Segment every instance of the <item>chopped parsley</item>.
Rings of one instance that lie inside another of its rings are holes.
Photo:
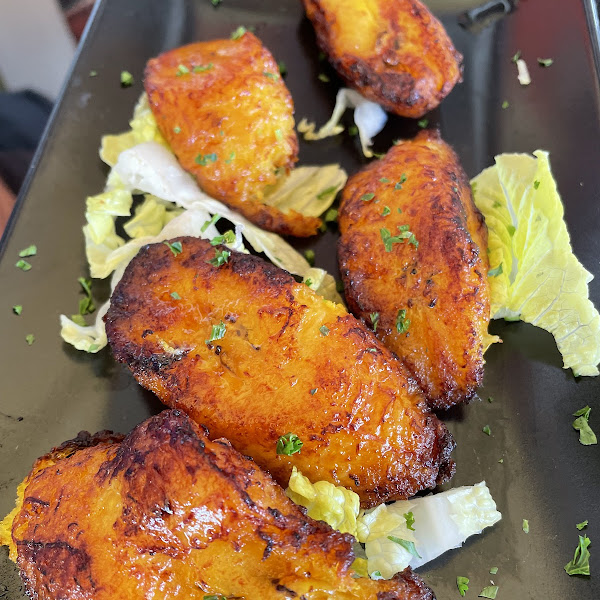
[[[370,318],[374,333],[375,332],[376,332],[378,325],[380,317],[379,313],[377,312],[372,312],[374,313],[370,313]]]
[[[288,71],[287,68],[287,67],[284,61],[280,61],[277,63],[279,72],[282,78],[286,76]]]
[[[579,440],[582,445],[593,445],[597,444],[597,439],[595,434],[588,423],[591,410],[591,409],[588,405],[572,414],[577,417],[572,425],[574,429],[579,431]]]
[[[375,196],[375,194],[373,193],[368,193],[361,196],[360,200],[366,202],[371,201]]]
[[[469,588],[468,583],[469,585],[469,578],[461,576],[457,576],[456,581],[457,587],[460,595],[464,597]]]
[[[417,122],[418,126],[423,129],[427,127],[429,123],[429,121],[427,118],[423,118]]]
[[[488,586],[486,587],[480,592],[479,597],[486,598],[493,600],[496,598],[499,587],[495,585],[491,585],[493,586]]]
[[[217,154],[215,153],[209,153],[211,154],[201,155],[203,154],[198,154],[195,159],[195,163],[202,166],[206,166],[209,162],[213,163],[217,161]]]
[[[590,545],[591,541],[586,535],[582,536],[579,536],[579,542],[574,554],[574,558],[570,562],[566,564],[564,568],[567,574],[571,576],[574,575],[590,575],[590,569],[589,562],[590,554],[587,548]]]
[[[318,194],[316,195],[317,199],[321,200],[330,195],[336,192],[338,188],[337,186],[331,186],[322,191]]]
[[[187,74],[191,73],[188,67],[182,64],[179,64],[177,68],[176,75],[176,76],[180,77],[186,74]]]
[[[25,340],[28,345],[30,346],[34,343],[35,339],[35,337],[33,334],[29,334],[25,336]]]
[[[17,315],[21,315],[22,311],[22,305],[14,305],[12,308],[13,312]]]
[[[222,339],[225,335],[226,331],[226,326],[222,320],[217,324],[212,326],[211,333],[209,339],[205,340],[207,345],[214,341]]]
[[[314,388],[310,390],[310,394],[313,395],[318,391],[318,388]]]
[[[210,240],[210,244],[214,246],[225,243],[226,244],[233,244],[235,241],[235,234],[232,230],[228,230],[222,235],[216,236]]]
[[[178,300],[182,299],[181,298],[181,296],[176,292],[171,292],[170,295],[173,299]]]
[[[237,29],[232,32],[231,36],[230,36],[232,40],[237,40],[244,36],[244,35],[248,30],[243,26],[239,26]]]
[[[519,49],[513,56],[511,60],[512,60],[512,62],[516,64],[517,62],[521,57],[521,52]]]
[[[522,528],[524,533],[525,532],[527,535],[529,532],[529,522],[527,519],[523,519],[522,524]]]
[[[397,314],[395,324],[397,333],[402,334],[408,331],[411,321],[408,319],[406,319],[406,309],[400,309]]]
[[[489,402],[487,403],[493,403],[494,400],[493,397],[489,396],[491,397],[488,397],[487,401]]]
[[[330,82],[330,78],[325,74],[324,73],[320,73],[318,76],[318,79],[323,82],[326,83]]]
[[[181,128],[179,126],[175,126],[173,129],[173,131],[176,135],[177,134],[181,133]]]
[[[382,576],[380,571],[376,570],[370,574],[370,578],[373,579],[378,579],[376,578],[382,579]]]
[[[491,430],[489,426],[490,425],[485,425],[482,429],[482,430],[486,435],[490,436],[491,434]]]
[[[236,154],[233,150],[230,154],[229,158],[225,160],[226,165],[227,164],[229,164],[236,158]]]
[[[182,244],[180,241],[176,241],[172,243],[165,241],[164,244],[170,249],[174,256],[176,256],[182,252]]]
[[[281,130],[282,129],[276,129],[275,132],[275,136],[278,141],[284,140],[283,139],[283,134]]]
[[[89,77],[96,77],[97,75],[97,71],[95,70],[91,70],[89,73]]]
[[[212,5],[215,7],[216,7],[223,1],[221,0],[210,0]],[[204,599],[207,600],[211,599],[210,600],[214,599],[216,600],[221,597],[217,596],[204,596]]]
[[[576,528],[581,531],[583,529],[586,527],[587,527],[589,521],[587,520],[583,521],[583,522],[576,524]]]
[[[510,236],[513,237],[516,231],[516,227],[515,226],[511,224],[512,225],[507,225],[507,230]]]
[[[214,68],[214,64],[213,63],[209,63],[205,65],[197,65],[193,67],[193,72],[196,73],[202,73],[213,69]]]
[[[315,254],[314,250],[310,249],[309,249],[304,252],[304,255],[306,259],[310,266],[314,266],[315,262]]]
[[[504,459],[502,458],[501,457],[498,461],[498,463],[502,464],[504,463]]]
[[[22,259],[19,259],[15,264],[15,266],[23,271],[27,271],[31,269],[33,267],[32,266],[29,262]]]
[[[395,184],[394,189],[396,190],[400,190],[402,189],[402,185],[406,182],[407,178],[406,174],[402,174],[400,180]]]
[[[352,125],[348,128],[348,132],[350,136],[356,136],[359,132],[358,128],[356,125]]]
[[[129,87],[133,85],[134,81],[134,79],[131,73],[125,70],[122,70],[120,76],[120,82],[122,87]]]
[[[418,249],[418,242],[413,233],[409,231],[409,225],[396,226],[400,233],[396,236],[392,236],[390,231],[386,228],[381,228],[380,233],[386,252],[391,252],[394,243],[401,243],[408,239],[408,243],[413,245]]]
[[[311,286],[313,283],[312,279],[308,278],[304,281],[304,284],[309,287],[311,287]]]
[[[489,571],[490,574],[494,575],[498,573],[498,567],[491,567]]]
[[[87,324],[84,318],[81,314],[73,314],[75,315],[71,315],[71,320],[78,325],[85,327]]]
[[[391,541],[400,545],[404,548],[414,556],[418,558],[421,558],[416,549],[414,542],[402,539],[395,536],[390,535],[386,537]]]
[[[294,454],[300,452],[303,445],[303,443],[297,435],[292,433],[287,433],[279,438],[276,445],[276,453],[279,455],[287,455],[289,456]]]
[[[390,208],[388,206],[384,206],[384,208],[381,214],[381,216],[386,216],[390,214],[391,212]]]
[[[264,71],[263,74],[264,76],[269,78],[273,80],[277,80],[278,78],[278,77],[275,73]]]
[[[405,518],[407,530],[408,529],[412,531],[416,531],[415,530],[413,526],[415,519],[412,511],[409,512],[402,515]]]
[[[504,100],[501,105],[502,109],[505,109],[509,107],[509,102],[506,100]]]
[[[503,273],[503,262],[498,265],[499,266],[489,270],[487,274],[489,278],[490,277],[497,277]]]
[[[336,280],[336,291],[340,293],[343,293],[344,291],[344,285],[343,281],[339,280]]]
[[[218,268],[228,262],[231,252],[227,250],[221,250],[215,249],[215,257],[207,262],[213,266]]]
[[[329,334],[330,330],[324,325],[319,328],[320,333],[324,336],[326,336]]]
[[[381,178],[378,180],[382,183],[388,183],[391,181],[388,178],[384,177],[382,178]]]
[[[24,249],[19,252],[19,257],[23,258],[26,257],[35,256],[37,253],[37,249],[36,245],[30,245],[30,246]]]
[[[537,58],[537,61],[540,66],[545,67],[550,67],[553,63],[554,62],[552,58]]]
[[[201,230],[202,233],[206,231],[210,225],[215,225],[221,217],[217,214],[214,214],[212,218],[208,221],[207,221],[202,225]]]
[[[331,209],[328,209],[324,216],[324,221],[327,222],[336,222],[337,220],[338,214],[338,210],[334,208],[329,208]]]
[[[533,184],[534,189],[536,190],[538,189],[540,185],[540,181],[539,180],[535,180]]]

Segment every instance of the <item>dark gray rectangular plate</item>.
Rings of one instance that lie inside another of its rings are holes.
[[[82,233],[85,197],[101,191],[107,172],[97,153],[101,135],[124,130],[142,88],[142,72],[146,60],[166,49],[196,40],[225,37],[239,25],[252,26],[278,60],[284,60],[290,70],[286,80],[295,101],[297,119],[306,116],[322,124],[330,114],[339,81],[326,64],[319,62],[312,30],[296,0],[224,0],[216,10],[208,0],[104,0],[99,3],[63,95],[50,124],[0,251],[0,385],[0,515],[12,509],[16,487],[37,457],[83,429],[94,431],[106,428],[125,432],[162,407],[158,401],[136,384],[127,370],[114,362],[108,349],[96,355],[81,354],[62,342],[59,336],[59,314],[76,312],[78,297],[77,277],[86,273]],[[494,323],[493,328],[505,342],[490,349],[480,401],[452,411],[446,417],[457,441],[455,487],[486,480],[504,517],[498,525],[420,570],[440,599],[457,598],[456,575],[468,576],[472,584],[467,596],[474,598],[491,579],[500,586],[498,599],[593,600],[600,598],[600,551],[591,546],[592,578],[567,576],[562,567],[571,559],[578,540],[575,524],[589,518],[588,534],[593,541],[600,533],[600,446],[582,447],[572,426],[572,413],[586,404],[592,406],[591,425],[600,433],[600,378],[576,378],[564,369],[551,335],[521,323]],[[594,275],[600,274],[600,114],[594,3],[590,1],[522,0],[516,11],[475,34],[458,26],[458,15],[478,4],[472,0],[432,0],[430,4],[465,57],[464,80],[429,118],[457,150],[470,177],[493,163],[494,154],[549,149],[576,255]],[[301,142],[301,163],[326,163],[335,158],[352,174],[362,163],[355,139],[343,135],[316,143]],[[16,600],[23,597],[17,573],[4,548],[0,552],[0,596]],[[419,127],[412,121],[392,117],[385,131],[376,139],[375,150],[384,152],[395,138],[413,135]],[[317,264],[335,272],[335,234],[331,231],[307,243],[316,250]],[[518,49],[528,62],[533,82],[527,88],[519,85],[511,58]],[[33,243],[39,247],[29,273],[14,268],[19,250]],[[124,68],[134,75],[135,85],[121,89],[118,78]],[[600,284],[597,278],[590,285],[591,299],[600,306]],[[551,68],[538,67],[537,57],[555,59]],[[24,312],[17,318],[10,307],[22,303]],[[332,77],[329,84],[317,80],[320,71]],[[521,531],[524,517],[530,521],[529,535]],[[35,343],[28,347],[24,336],[35,333]],[[481,430],[486,424],[492,429],[489,438]],[[498,575],[488,575],[492,566],[498,566]]]

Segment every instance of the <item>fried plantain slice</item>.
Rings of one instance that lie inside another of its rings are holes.
[[[443,26],[422,3],[416,0],[303,0],[306,12],[315,29],[319,46],[328,56],[331,63],[348,85],[387,110],[405,117],[418,118],[436,107],[450,92],[462,76],[462,56],[455,49]]]
[[[139,425],[129,435],[108,437],[105,431],[92,437],[85,432],[39,460],[22,485],[23,495],[13,514],[11,540],[28,596],[42,600],[87,598],[96,600],[166,598],[263,598],[275,600],[298,597],[315,600],[333,596],[342,599],[434,600],[433,594],[420,578],[408,569],[388,582],[354,578],[351,566],[353,559],[352,536],[335,532],[325,523],[312,520],[287,498],[282,489],[250,460],[237,453],[225,439],[210,441],[205,432],[179,411],[165,411]]]
[[[384,159],[373,163],[352,177],[343,191],[338,220],[341,236],[338,245],[338,257],[348,303],[352,312],[376,328],[376,334],[407,366],[425,393],[431,407],[446,408],[472,397],[483,378],[483,348],[490,315],[487,250],[487,230],[482,216],[473,203],[469,182],[453,150],[435,132],[423,131],[414,140],[402,142],[392,147]]]
[[[145,246],[130,264],[113,294],[105,320],[108,338],[115,357],[129,366],[139,383],[152,391],[168,406],[184,409],[196,422],[207,426],[215,437],[227,437],[238,451],[251,456],[282,485],[287,485],[293,465],[313,481],[325,480],[357,491],[365,507],[408,496],[448,479],[454,470],[449,455],[455,444],[444,424],[428,411],[421,393],[389,350],[340,305],[328,302],[284,271],[254,256],[231,252],[227,262],[216,268],[210,262],[225,249],[197,238],[180,238],[182,251],[176,255],[164,244]],[[289,455],[275,453],[279,438],[291,432],[303,442],[300,452]]]
[[[307,217],[293,210],[283,212],[266,203],[265,192],[279,183],[297,161],[298,143],[294,127],[292,98],[280,76],[277,64],[271,54],[252,33],[247,32],[238,39],[204,41],[177,48],[148,61],[144,83],[151,108],[161,132],[183,167],[195,177],[203,190],[239,212],[262,228],[282,234],[305,237],[316,234],[322,220],[313,216]]]

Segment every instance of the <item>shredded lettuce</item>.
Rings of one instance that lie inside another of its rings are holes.
[[[297,504],[306,507],[311,518],[324,521],[337,530],[343,533],[349,533],[357,537],[357,519],[360,509],[359,497],[353,492],[343,487],[336,486],[328,482],[320,481],[313,484],[294,467],[285,493]]]
[[[387,116],[384,110],[377,104],[368,100],[354,90],[346,88],[341,88],[336,95],[336,103],[331,117],[328,122],[315,132],[316,124],[303,118],[297,126],[298,132],[303,133],[306,140],[318,140],[337,135],[343,131],[344,127],[339,124],[342,116],[347,108],[354,108],[354,121],[358,129],[363,154],[367,157],[373,157],[373,152],[369,149],[372,144],[372,138],[382,130],[387,120]]]
[[[307,508],[309,516],[326,522],[339,531],[352,533],[363,546],[358,546],[357,559],[353,566],[357,573],[389,579],[409,566],[416,568],[432,560],[448,550],[461,546],[467,538],[498,522],[502,518],[484,481],[474,486],[464,486],[441,493],[380,505],[373,509],[360,512],[359,507],[359,496],[354,492],[321,480],[313,484],[294,467],[286,493],[295,502]]]
[[[563,357],[564,367],[573,369],[574,374],[592,376],[599,374],[597,366],[600,361],[600,315],[589,299],[588,284],[593,277],[579,262],[573,253],[568,232],[563,217],[564,209],[551,171],[547,152],[539,150],[532,156],[521,154],[505,154],[497,156],[495,166],[488,168],[472,180],[475,201],[485,218],[489,234],[488,241],[490,265],[488,276],[491,292],[491,314],[494,319],[522,320],[549,331],[555,338],[557,346]]]

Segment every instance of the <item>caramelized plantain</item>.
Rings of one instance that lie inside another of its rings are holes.
[[[41,600],[90,598],[94,600],[170,598],[203,599],[210,597],[322,600],[333,596],[342,599],[434,600],[430,589],[409,569],[386,582],[352,577],[352,536],[333,531],[327,524],[310,519],[286,497],[282,489],[250,460],[237,453],[226,440],[210,441],[202,430],[179,411],[165,411],[139,425],[126,437],[82,434],[39,460],[24,483],[24,494],[13,515],[11,545],[29,596]]]
[[[315,217],[306,217],[293,210],[285,213],[264,202],[265,190],[275,185],[293,166],[297,159],[298,144],[294,126],[292,98],[280,76],[277,64],[270,53],[252,33],[246,33],[238,39],[199,42],[169,51],[149,61],[145,71],[145,87],[151,108],[161,132],[183,167],[195,177],[203,190],[238,211],[260,227],[285,235],[308,236],[316,234],[322,220]]]
[[[443,26],[422,3],[416,0],[303,0],[307,16],[313,23],[319,44],[343,79],[366,98],[401,116],[417,118],[438,106],[461,78],[461,56],[455,49]]]
[[[185,410],[196,422],[207,426],[213,436],[229,438],[236,449],[251,456],[281,484],[286,486],[293,465],[313,481],[325,480],[354,489],[365,506],[407,497],[447,479],[454,469],[449,456],[454,443],[444,424],[428,411],[422,396],[393,355],[364,326],[339,305],[328,302],[283,271],[254,256],[232,252],[227,263],[219,267],[211,266],[216,250],[207,240],[181,237],[182,252],[175,256],[165,244],[148,245],[134,258],[114,292],[105,321],[109,341],[116,359],[127,364],[140,384],[156,393],[166,405]],[[304,442],[300,452],[289,455],[275,453],[279,437],[291,432]]]
[[[487,230],[482,216],[473,203],[469,182],[453,150],[433,132],[423,131],[415,139],[393,146],[384,159],[373,163],[352,177],[343,191],[339,214],[340,239],[338,246],[338,257],[348,302],[352,312],[372,325],[376,323],[376,334],[407,366],[423,390],[432,408],[446,408],[472,397],[483,377],[483,346],[490,315],[487,254]]]

